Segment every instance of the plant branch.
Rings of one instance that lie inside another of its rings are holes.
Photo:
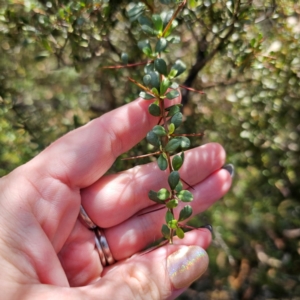
[[[187,1],[188,0],[184,0],[177,8],[175,12],[173,14],[170,20],[164,30],[162,34],[162,37],[164,37],[168,31],[172,24],[172,23],[177,16],[180,11],[182,10],[185,5]]]

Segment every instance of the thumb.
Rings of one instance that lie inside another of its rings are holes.
[[[201,247],[197,246],[168,245],[157,249],[145,254],[138,254],[126,260],[108,268],[104,271],[103,276],[93,287],[89,286],[79,288],[83,299],[93,299],[97,297],[101,297],[101,299],[136,299],[173,299],[183,292],[191,283],[197,279],[204,273],[208,266],[208,255]]]

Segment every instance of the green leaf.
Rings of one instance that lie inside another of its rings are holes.
[[[138,23],[139,21],[140,25],[148,25],[150,27],[153,25],[152,20],[147,17],[142,15],[142,17],[141,15],[138,19]]]
[[[169,87],[170,87],[171,83],[169,79],[168,78],[164,78],[161,83],[160,86],[160,94],[163,95],[164,95]]]
[[[173,134],[175,130],[175,125],[172,123],[171,123],[168,128],[169,131],[168,132],[169,135]]]
[[[121,55],[121,59],[123,64],[128,64],[128,54],[123,52]]]
[[[161,110],[159,106],[157,104],[153,103],[149,106],[148,110],[151,115],[156,116],[161,116]],[[180,141],[179,144],[180,146]]]
[[[175,35],[177,36],[171,35],[173,36],[169,36],[165,39],[170,43],[171,43],[175,44],[180,43],[181,39],[180,36]]]
[[[193,197],[192,193],[187,190],[184,190],[180,191],[177,195],[177,196],[181,201],[185,202],[189,202],[193,201]]]
[[[170,239],[170,231],[169,227],[165,224],[163,224],[161,230],[161,232],[164,238],[168,240]]]
[[[172,73],[172,69],[173,70],[177,71],[175,77],[179,76],[180,75],[186,70],[186,66],[181,60],[177,60],[173,66],[172,65],[171,71]]]
[[[155,48],[155,52],[160,53],[164,51],[167,47],[168,43],[166,39],[164,38],[160,38],[157,42]]]
[[[176,234],[178,238],[183,239],[185,234],[183,230],[181,229],[183,228],[177,227],[176,230]]]
[[[142,49],[142,52],[148,56],[149,57],[153,56],[152,55],[152,50],[150,48],[146,47]]]
[[[172,82],[171,88],[174,89],[178,89],[179,88],[179,84],[175,82]]]
[[[174,217],[172,213],[168,210],[166,213],[165,217],[166,223],[168,223],[172,221],[173,219],[174,221]]]
[[[181,112],[177,112],[177,113],[173,115],[170,121],[170,122],[174,124],[175,128],[177,128],[181,125],[183,116]]]
[[[159,92],[158,92],[157,88],[153,87],[155,88],[153,88],[150,90],[154,93],[152,94],[159,96]]]
[[[182,160],[183,163],[184,161],[184,156],[185,158],[184,153],[183,151],[180,156],[181,156]]]
[[[161,88],[160,87],[160,80],[159,73],[155,71],[153,72],[148,73],[151,77],[151,86],[156,88],[157,89]]]
[[[148,195],[149,199],[157,203],[161,204],[165,204],[165,202],[160,200],[157,196],[157,192],[156,192],[152,190],[151,189],[148,193]]]
[[[144,99],[146,100],[150,100],[154,98],[154,96],[148,93],[141,91],[143,92],[140,92],[139,96]]]
[[[180,212],[179,216],[179,220],[178,220],[179,222],[183,221],[187,219],[191,216],[193,211],[191,206],[190,205],[186,205]]]
[[[166,94],[166,98],[170,100],[171,100],[179,96],[180,95],[179,91],[175,90],[173,90],[171,91]]]
[[[145,9],[145,8],[144,4],[140,3],[139,3],[135,5],[131,8],[131,9],[127,11],[127,15],[129,18],[131,22],[132,22],[138,19],[143,13]]]
[[[146,138],[148,142],[149,143],[154,146],[159,147],[161,143],[159,137],[152,131],[151,131],[147,134]]]
[[[152,26],[146,25],[142,25],[141,28],[143,31],[150,35],[156,35],[157,33],[158,32],[151,27]]]
[[[159,125],[157,125],[153,127],[152,131],[158,136],[165,136],[167,135],[166,131],[164,127]]]
[[[177,73],[177,70],[173,69],[171,69],[169,75],[168,73],[168,78],[172,79],[176,77]]]
[[[154,64],[152,63],[147,64],[144,68],[144,72],[147,74],[151,72],[155,71],[154,66]]]
[[[168,37],[172,32],[178,25],[179,24],[177,20],[176,19],[172,21],[171,25],[167,31],[164,35],[166,37]]]
[[[190,147],[190,142],[189,138],[185,137],[177,137],[178,140],[180,140],[180,144],[181,148],[186,149]]]
[[[169,222],[168,223],[169,228],[174,229],[176,229],[178,225],[178,221],[175,219],[173,220],[172,220]]]
[[[160,189],[157,193],[157,196],[159,200],[163,200],[163,201],[167,200],[170,196],[170,192],[165,188]]]
[[[177,139],[171,139],[167,144],[165,148],[166,153],[167,152],[174,151],[180,147],[180,141]]]
[[[174,170],[179,170],[183,163],[182,157],[178,155],[175,155],[172,160],[172,165]]]
[[[180,104],[175,105],[171,106],[166,109],[168,112],[167,116],[170,117],[174,115],[178,112],[180,112],[180,108],[182,105]]]
[[[171,19],[173,15],[174,11],[172,10],[167,10],[169,11],[165,11],[160,14],[163,21],[163,26],[165,27]],[[163,1],[161,0],[159,1],[164,4],[168,4],[172,3],[172,0],[167,0],[164,2],[170,2],[168,3],[163,3]]]
[[[180,179],[180,175],[179,175],[178,171],[173,171],[169,174],[168,178],[168,182],[171,189],[174,190],[177,185],[178,184]]]
[[[167,65],[164,59],[160,58],[157,58],[154,62],[155,69],[156,69],[159,73],[164,75],[167,76]]]
[[[166,203],[166,207],[169,209],[173,209],[177,207],[178,205],[178,201],[177,199],[173,199],[171,200]]]
[[[152,49],[150,44],[148,40],[142,40],[144,41],[140,41],[138,42],[138,46],[142,51],[143,53],[150,57],[151,57],[152,53]]]
[[[175,189],[177,193],[178,193],[183,190],[183,185],[181,181],[179,181],[179,182]]]
[[[163,21],[160,15],[156,14],[154,14],[152,15],[152,19],[154,26],[155,30],[159,33],[161,33],[163,29]]]
[[[144,84],[148,87],[152,87],[151,84],[151,76],[148,74],[146,74],[143,78],[143,80]]]
[[[168,162],[166,158],[165,158],[163,154],[161,154],[158,158],[157,162],[160,169],[161,170],[163,171],[167,169],[168,165]]]

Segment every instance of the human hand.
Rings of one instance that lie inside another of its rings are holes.
[[[149,189],[156,190],[166,185],[168,176],[159,170],[156,164],[143,165],[117,174],[104,176],[105,173],[119,155],[128,150],[141,140],[158,120],[147,113],[148,104],[145,100],[140,99],[106,114],[82,127],[69,133],[55,142],[28,163],[18,168],[0,180],[0,286],[4,299],[33,299],[37,298],[52,299],[173,299],[202,274],[208,266],[208,257],[202,248],[207,248],[211,239],[211,233],[206,229],[194,230],[186,234],[183,240],[174,239],[174,245],[167,245],[141,255],[137,253],[161,236],[160,229],[164,219],[165,210],[139,215],[140,211],[149,209],[154,204],[147,196]],[[180,169],[181,177],[194,187],[194,200],[191,204],[194,213],[201,213],[226,193],[231,185],[230,173],[221,168],[225,161],[225,152],[220,145],[212,143],[186,152],[184,166]],[[95,244],[95,236],[78,217],[81,203],[91,219],[103,230],[113,256],[118,263],[102,268]],[[184,263],[188,264],[188,269],[177,272]]]

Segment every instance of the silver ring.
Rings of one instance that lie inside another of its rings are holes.
[[[101,263],[104,268],[107,264],[107,263],[103,250],[101,246],[100,241],[97,236],[97,234],[95,231],[95,240],[96,248],[98,252],[100,260]]]
[[[105,236],[103,230],[98,227],[95,229],[96,237],[98,240],[104,253],[106,260],[109,266],[110,265],[115,263],[115,259],[114,259],[107,241]]]
[[[81,217],[88,227],[88,228],[93,230],[95,234],[95,242],[96,246],[102,266],[105,267],[106,265],[110,265],[114,263],[115,263],[115,259],[114,259],[109,247],[108,243],[105,237],[103,230],[96,225],[90,218],[87,214],[82,205],[80,207],[80,213],[79,213]]]
[[[80,207],[80,212],[79,212],[81,217],[88,227],[90,229],[95,229],[97,226],[90,218],[87,214],[82,205]]]

